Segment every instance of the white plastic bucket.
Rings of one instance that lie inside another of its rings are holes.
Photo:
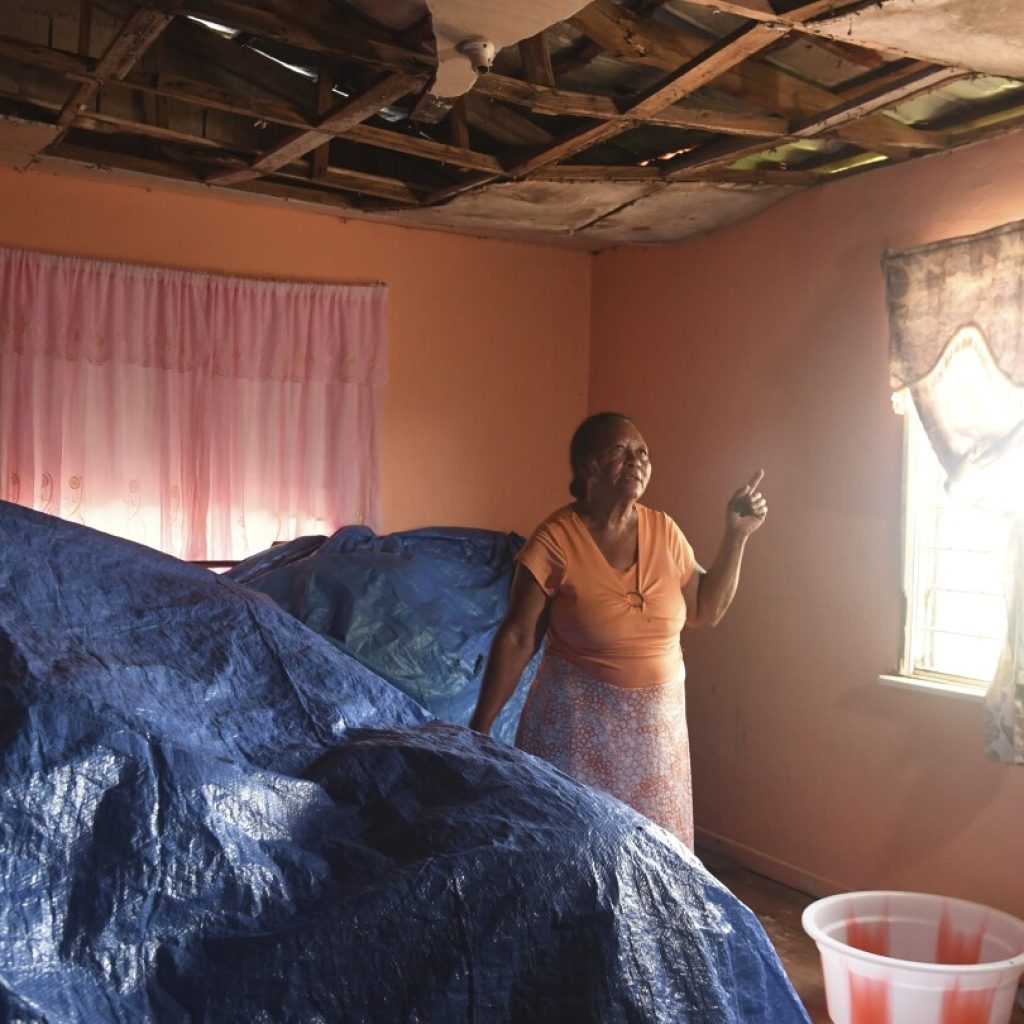
[[[828,1012],[834,1024],[1009,1024],[1019,980],[1024,970],[1024,923],[1011,915],[971,902],[925,894],[881,891],[848,893],[825,898],[808,906],[801,917],[804,930],[814,939],[821,954]]]

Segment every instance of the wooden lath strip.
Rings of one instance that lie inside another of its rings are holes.
[[[611,98],[553,88],[493,73],[479,78],[472,92],[473,97],[486,97],[529,109],[533,113],[551,116],[565,115],[606,120],[618,116],[619,108]],[[739,114],[710,110],[681,111],[671,110],[663,112],[664,116],[652,119],[652,123],[673,127],[687,127],[728,134],[768,136],[782,133],[788,125],[784,119],[768,115]],[[189,33],[190,45],[202,44],[209,59],[231,60],[231,50],[238,48],[206,31],[196,28]],[[669,68],[674,71],[683,60],[678,58]],[[835,100],[829,96],[830,102],[822,105],[828,108]],[[189,28],[185,23],[180,29]]]
[[[334,76],[333,63],[326,57],[322,55],[319,60],[317,90],[317,114],[322,117],[327,114],[333,104],[333,96]],[[312,151],[311,162],[311,175],[314,179],[322,176],[328,167],[329,161],[330,139]]]
[[[661,170],[654,166],[636,166],[578,165],[554,165],[541,169],[531,176],[531,181],[575,182],[594,183],[614,182],[659,181],[665,180]],[[821,175],[808,171],[797,171],[768,168],[764,169],[738,170],[726,168],[719,168],[706,171],[696,171],[687,176],[675,179],[681,181],[724,183],[777,184],[804,186],[821,182]]]
[[[88,76],[90,81],[98,61],[77,54],[19,40],[11,37],[0,35],[0,60],[7,61],[59,74]]]
[[[223,88],[168,73],[157,74],[135,71],[121,79],[108,82],[107,87],[124,88],[238,115],[254,121],[263,121],[297,129],[317,128],[299,108],[252,96],[243,96]],[[332,133],[356,143],[403,153],[443,165],[482,172],[500,173],[503,167],[495,157],[463,147],[441,143],[428,139],[360,124]],[[76,55],[0,37],[0,58],[31,66],[40,66],[82,82],[92,81],[92,68],[96,62]],[[127,122],[123,125],[126,130],[145,134],[139,128],[140,122]],[[46,110],[50,105],[25,95],[20,97]]]
[[[345,211],[358,209],[358,205],[351,199],[343,194],[333,190],[313,189],[277,181],[262,179],[251,179],[229,186],[228,190],[270,196],[275,198],[314,204],[318,206],[331,206]]]
[[[629,107],[628,114],[635,119],[643,119],[658,112],[711,83],[725,72],[774,44],[782,35],[776,27],[759,23],[724,38],[663,82],[650,89]]]
[[[343,104],[312,129],[297,132],[263,155],[247,167],[214,175],[208,181],[215,184],[232,184],[269,173],[325,143],[335,134],[340,134],[372,116],[384,107],[413,91],[421,83],[420,79],[402,74],[391,74],[357,97]]]
[[[147,0],[150,7],[176,14],[190,15],[228,26],[247,34],[292,45],[317,54],[324,54],[342,60],[351,60],[377,68],[415,77],[425,77],[436,69],[437,63],[434,56],[347,32],[338,27],[322,24],[315,31],[264,6],[249,3],[244,0]]]
[[[218,110],[243,117],[250,121],[272,123],[294,128],[308,129],[314,127],[312,121],[298,108],[252,96],[244,96],[226,89],[165,72],[158,74],[135,72],[116,83],[108,83],[108,88],[119,87],[178,101],[202,108]]]
[[[671,105],[715,78],[723,72],[775,42],[778,37],[777,29],[757,24],[727,37],[650,90],[640,95],[631,106],[618,117],[580,130],[560,140],[537,154],[510,167],[506,177],[525,177],[540,168],[572,156],[633,127],[634,123]],[[433,204],[492,182],[497,176],[487,175],[432,193],[426,201]]]
[[[769,0],[688,0],[695,6],[706,8],[719,12],[763,22],[777,22],[781,18],[774,10]]]
[[[198,174],[183,165],[78,145],[61,142],[49,149],[48,155],[103,167],[112,167],[135,172],[197,182],[204,180]],[[351,199],[343,199],[337,190],[365,195],[404,205],[417,205],[417,198],[408,186],[397,180],[341,168],[328,168],[323,179],[315,184],[331,189],[337,200],[333,205],[342,205],[351,208],[355,205]],[[275,174],[285,181],[310,183],[304,167],[300,164],[290,164]],[[289,185],[287,197],[316,202],[323,193],[308,187]],[[276,182],[259,179],[248,179],[228,187],[273,193],[272,185]],[[180,132],[175,140],[194,145],[203,140],[195,138],[189,139]],[[96,119],[113,120],[107,115],[96,115]]]
[[[830,14],[841,9],[859,5],[860,0],[816,0],[798,5],[790,10],[782,13],[777,12],[770,0],[687,0],[693,5],[762,22],[783,22],[796,27],[812,18]]]
[[[57,117],[57,124],[66,129],[87,106],[89,101],[108,79],[121,78],[129,72],[149,47],[161,34],[173,19],[172,15],[144,8],[135,13],[123,27],[94,68],[90,81],[80,83]]]
[[[289,127],[306,129],[314,127],[301,114],[286,107],[263,102],[258,105],[242,106],[242,98],[213,87],[168,75],[147,76],[158,81],[151,86],[134,75],[118,83],[119,87],[134,89],[212,109],[217,109]],[[406,135],[395,131],[359,124],[347,128],[336,136],[351,142],[405,154],[443,165],[469,170],[497,173],[503,171],[500,162],[493,156],[419,137]],[[146,135],[146,124],[120,119],[123,130]],[[231,142],[222,139],[214,141],[223,148],[231,148]]]
[[[391,178],[336,166],[329,166],[316,184],[331,186],[347,191],[373,196],[390,202],[406,205],[418,205],[419,201],[412,189],[405,183]],[[301,165],[288,165],[276,173],[275,177],[290,178],[299,181],[307,180]]]
[[[595,0],[569,20],[571,24],[609,53],[626,61],[673,72],[690,60],[698,58],[714,42],[699,32],[641,17],[610,0]],[[836,103],[835,94],[768,64],[752,63],[728,69],[715,84],[717,88],[758,109],[787,117],[801,117],[830,107]]]
[[[104,150],[62,141],[51,146],[47,151],[47,156],[102,168],[114,168],[173,180],[184,181],[199,184],[202,179],[192,170],[179,164]]]
[[[500,75],[490,74],[479,79],[473,90],[475,94],[523,107],[536,114],[552,116],[566,115],[596,120],[619,119],[624,111],[612,97],[555,89]],[[645,123],[670,127],[691,128],[710,132],[767,137],[786,133],[789,121],[777,116],[738,114],[701,108],[688,109],[670,106],[644,118]]]
[[[542,32],[518,43],[523,67],[524,78],[529,82],[553,88],[556,83],[547,41]]]
[[[120,82],[135,89],[200,106],[293,127],[313,127],[311,120],[296,106],[276,103],[253,96],[242,96],[226,89],[170,73],[158,75],[133,71]],[[520,106],[540,115],[569,115],[603,120],[621,116],[620,107],[609,97],[548,88],[493,73],[480,79],[472,93]],[[660,126],[686,128],[731,135],[766,137],[784,135],[790,122],[779,116],[728,112],[697,107],[670,107],[647,119],[647,123]],[[91,81],[94,62],[70,53],[26,43],[0,36],[0,58],[66,75],[81,81]],[[357,140],[470,169],[487,170],[490,163],[497,164],[493,157],[471,151],[468,147],[446,147],[444,152],[425,139],[422,151],[408,150],[402,143],[407,137],[394,132],[380,132],[377,142],[366,138]],[[249,52],[218,38],[208,31],[198,28],[189,33],[189,42],[215,44],[206,54],[207,58],[224,65],[231,74],[237,74],[235,63]]]
[[[787,137],[776,140],[773,145],[777,146],[800,138],[812,138],[834,131],[837,127],[876,111],[898,104],[913,96],[939,88],[965,75],[961,69],[934,68],[913,73],[899,83],[888,83],[873,94],[865,94],[839,105],[831,111],[796,126]],[[670,164],[666,176],[669,181],[680,180],[681,176],[697,169],[728,165],[743,157],[770,149],[766,145],[727,142],[709,145],[695,152],[681,156]],[[930,133],[947,145],[949,141],[949,133]]]
[[[793,137],[813,137],[837,129],[877,111],[889,108],[912,98],[937,89],[968,76],[969,72],[956,68],[940,67],[913,73],[898,84],[889,83],[869,93],[863,94],[838,106],[823,116],[809,120],[806,124],[795,126],[792,132]],[[945,140],[946,136],[935,132]]]
[[[88,56],[91,42],[93,4],[91,0],[80,0],[79,11],[78,52],[83,56]]]
[[[670,106],[645,119],[645,123],[659,126],[688,128],[720,134],[768,138],[787,134],[790,123],[784,118],[771,115],[740,114],[697,108]]]
[[[595,0],[570,20],[580,31],[623,59],[671,71],[703,52],[708,44],[699,34],[639,17],[610,0]],[[792,119],[806,119],[836,107],[843,100],[839,94],[763,62],[752,61],[720,75],[714,86],[756,107]],[[884,118],[868,118],[848,139],[856,145],[870,147],[929,148],[925,141],[918,138],[916,129]],[[789,14],[786,20],[776,19],[771,23],[792,28],[797,24],[795,14]]]

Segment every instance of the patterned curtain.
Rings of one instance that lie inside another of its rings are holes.
[[[386,289],[259,281],[0,249],[0,497],[138,541],[187,559],[236,559],[301,534],[328,533],[349,522],[376,522],[378,511],[378,420],[386,369]]]
[[[947,473],[949,488],[969,481],[1005,508],[1021,510],[1024,479],[1024,221],[979,234],[884,255],[883,266],[887,283],[891,339],[890,368],[893,393],[911,397],[940,463]],[[986,698],[987,755],[1002,762],[1024,764],[1024,615],[1021,525],[1016,523],[1008,576],[1008,637],[996,676]]]

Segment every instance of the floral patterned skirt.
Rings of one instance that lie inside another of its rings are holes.
[[[689,748],[685,712],[684,669],[670,682],[633,689],[605,683],[555,655],[546,652],[527,697],[516,736],[516,746],[545,759],[580,782],[609,793],[668,830],[693,849],[692,791]]]

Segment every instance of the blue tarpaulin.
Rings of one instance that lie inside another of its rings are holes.
[[[0,502],[0,1019],[15,1022],[479,1022],[702,1022],[706,1024],[788,1024],[807,1020],[758,922],[674,838],[612,799],[581,786],[534,757],[434,718],[401,692],[252,590],[124,541]]]
[[[475,705],[489,647],[507,606],[516,556],[523,545],[522,536],[472,528],[429,528],[379,536],[366,526],[349,526],[327,538],[303,537],[254,556],[228,572],[229,576],[269,595],[283,608],[446,721],[466,726]],[[540,658],[535,658],[525,671],[518,690],[495,722],[493,735],[511,743],[528,687]]]

